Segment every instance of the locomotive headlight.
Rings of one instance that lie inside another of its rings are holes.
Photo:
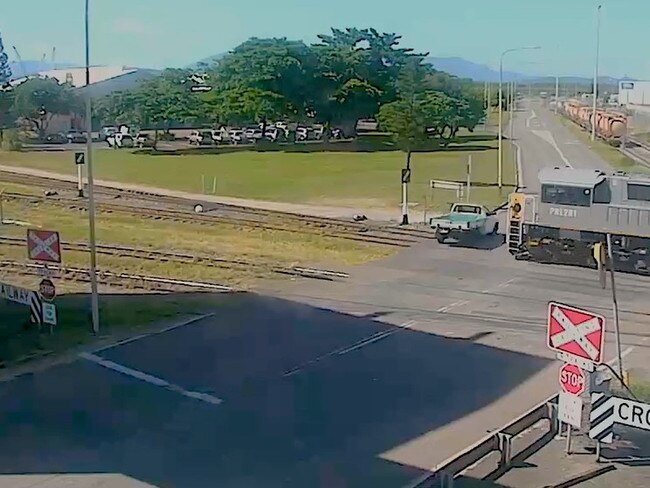
[[[520,213],[522,208],[520,204],[518,202],[514,204],[512,208],[514,213],[516,214]]]

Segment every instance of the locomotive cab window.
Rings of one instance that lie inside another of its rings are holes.
[[[627,187],[629,200],[646,201],[650,201],[650,185],[636,184],[628,183]]]
[[[542,203],[553,204],[587,207],[591,205],[592,197],[592,189],[590,188],[567,186],[560,185],[544,184],[542,187]]]

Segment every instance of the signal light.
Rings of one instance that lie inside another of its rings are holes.
[[[510,218],[512,219],[521,220],[522,216],[524,198],[525,198],[523,194],[519,193],[514,193],[510,195],[510,206],[509,204],[510,212]]]

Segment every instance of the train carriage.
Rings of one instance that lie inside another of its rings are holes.
[[[609,173],[598,170],[581,170],[569,168],[545,168],[539,172],[541,190],[539,194],[513,193],[509,200],[507,241],[510,253],[519,259],[528,259],[541,262],[595,266],[594,244],[605,242],[607,233],[612,236],[615,268],[622,271],[650,274],[650,176],[619,172]]]

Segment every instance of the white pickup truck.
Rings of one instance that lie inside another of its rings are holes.
[[[476,236],[484,236],[490,234],[496,234],[498,231],[498,222],[496,213],[489,210],[484,206],[475,204],[463,203],[454,203],[449,213],[435,218],[431,218],[429,223],[432,228],[435,229],[438,242],[444,243],[447,238],[459,240],[465,237]]]

